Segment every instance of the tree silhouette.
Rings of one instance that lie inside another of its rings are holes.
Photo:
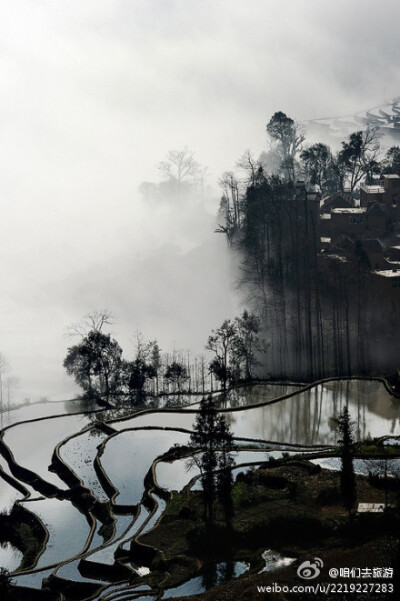
[[[336,420],[338,430],[342,438],[338,440],[340,447],[341,462],[340,485],[343,504],[351,516],[356,500],[356,484],[353,464],[354,446],[354,425],[351,420],[347,405],[345,405],[342,411]]]
[[[182,150],[171,150],[167,152],[166,160],[161,162],[158,166],[159,169],[163,174],[166,179],[176,181],[180,183],[190,180],[197,176],[200,170],[200,166],[198,162],[195,161],[193,151],[186,147]]]
[[[272,140],[274,140],[281,158],[281,169],[285,177],[286,181],[293,182],[295,179],[295,174],[296,156],[300,149],[305,138],[296,122],[283,112],[279,111],[272,116],[266,127],[267,132]]]
[[[229,320],[225,320],[220,327],[212,332],[208,339],[206,348],[214,353],[215,357],[210,364],[210,370],[222,383],[224,391],[227,389],[227,383],[231,376],[231,371],[229,368],[229,362],[236,334],[236,329],[234,324]]]
[[[204,507],[204,518],[207,526],[212,527],[214,520],[214,506],[217,495],[220,500],[225,516],[226,523],[230,527],[233,514],[232,493],[232,480],[231,471],[233,464],[232,453],[234,449],[232,435],[224,417],[218,414],[211,396],[202,399],[199,412],[196,417],[194,428],[190,438],[191,444],[196,451],[188,463],[190,468],[194,463],[200,470],[202,486],[202,492]]]
[[[83,338],[80,343],[69,348],[64,362],[64,366],[69,374],[74,376],[78,385],[82,387],[87,396],[94,396],[105,397],[108,401],[110,396],[118,391],[121,382],[122,354],[122,350],[117,341],[99,331],[93,330]]]
[[[174,385],[179,393],[181,392],[183,384],[188,380],[189,376],[186,368],[183,364],[176,361],[173,361],[167,368],[165,372],[164,377],[167,381]]]
[[[222,414],[219,418],[219,430],[220,446],[218,460],[218,466],[219,470],[217,474],[217,492],[225,517],[226,526],[230,530],[232,527],[232,520],[234,512],[232,494],[233,482],[232,469],[234,465],[234,461],[232,455],[234,449],[233,436],[227,423],[225,418]]]

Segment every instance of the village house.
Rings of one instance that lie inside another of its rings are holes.
[[[360,188],[360,206],[368,208],[372,203],[377,203],[384,212],[388,218],[397,221],[400,217],[400,176],[396,174],[385,174],[382,178],[382,185],[372,185],[362,184]]]
[[[355,200],[343,193],[337,193],[320,200],[319,230],[320,252],[335,256],[339,254],[350,257],[356,252],[363,252],[368,261],[376,286],[381,289],[395,290],[400,289],[400,237],[399,233],[400,211],[400,176],[395,174],[385,174],[378,184],[370,185],[362,184],[360,191],[360,200]],[[355,251],[358,243],[359,250]]]

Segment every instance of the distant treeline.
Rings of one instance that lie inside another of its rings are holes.
[[[113,398],[126,398],[135,403],[140,403],[148,395],[195,393],[207,394],[217,388],[227,389],[232,383],[252,380],[257,363],[259,322],[254,315],[245,310],[241,316],[225,320],[219,328],[212,330],[205,347],[211,356],[207,361],[206,356],[192,357],[190,352],[176,351],[169,353],[162,352],[156,340],[145,340],[141,334],[137,334],[136,347],[133,358],[129,360],[123,358],[123,351],[116,339],[103,332],[104,326],[111,323],[111,314],[107,311],[95,312],[86,317],[82,323],[72,327],[72,332],[79,336],[79,342],[68,348],[64,366],[69,374],[73,376],[87,398],[101,398],[108,401]]]

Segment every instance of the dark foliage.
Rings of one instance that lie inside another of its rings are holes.
[[[356,502],[356,482],[353,464],[354,446],[354,426],[351,420],[347,405],[346,405],[336,420],[338,430],[341,436],[338,442],[340,446],[341,464],[340,485],[343,504],[351,516]]]

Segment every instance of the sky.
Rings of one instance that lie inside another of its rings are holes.
[[[71,341],[64,336],[65,327],[93,309],[107,307],[118,317],[112,329],[129,356],[137,329],[150,338],[159,338],[162,348],[190,348],[200,353],[210,331],[240,309],[234,262],[221,236],[214,234],[219,191],[217,181],[223,171],[234,167],[236,160],[248,147],[257,153],[269,148],[264,126],[275,111],[282,110],[298,121],[351,114],[380,104],[400,94],[399,27],[400,7],[396,1],[326,0],[115,0],[53,1],[3,0],[0,9],[0,183],[1,205],[0,236],[0,351],[8,360],[11,372],[22,379],[18,396],[33,398],[71,394],[75,385],[63,371],[62,360]],[[197,161],[208,168],[207,191],[203,204],[165,202],[158,204],[145,202],[137,190],[142,181],[157,182],[162,178],[157,166],[169,150],[186,146],[194,150]]]

